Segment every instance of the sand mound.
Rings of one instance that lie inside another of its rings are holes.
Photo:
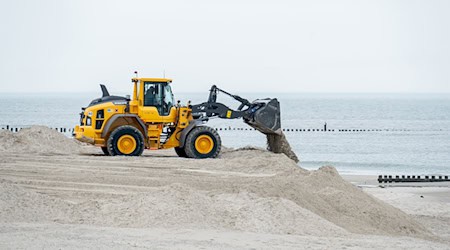
[[[222,152],[219,157],[224,160],[222,164],[214,164],[214,169],[233,171],[237,171],[246,173],[274,174],[294,170],[303,171],[306,173],[307,171],[297,166],[297,164],[284,154],[274,154],[262,148],[248,146],[242,148],[231,150],[227,150],[226,152]]]
[[[405,213],[368,195],[356,187],[342,179],[334,167],[329,166],[323,167],[316,171],[307,171],[299,167],[284,155],[276,155],[266,151],[254,149],[249,151],[248,149],[240,149],[223,155],[228,164],[234,165],[233,170],[246,172],[250,169],[257,170],[265,173],[270,172],[278,173],[261,185],[257,185],[253,182],[241,183],[246,188],[240,188],[250,193],[254,193],[261,197],[278,197],[289,200],[329,221],[354,233],[369,233],[403,235],[418,235],[427,234],[425,228],[416,222]]]
[[[4,181],[0,181],[0,222],[28,222],[51,221],[56,221],[66,217],[71,208],[70,204],[60,199],[50,197],[50,196],[25,189]]]
[[[318,170],[311,172],[302,178],[298,175],[291,175],[288,183],[285,188],[291,187],[290,192],[296,192],[287,195],[292,200],[301,206],[338,225],[347,229],[348,231],[356,233],[369,233],[399,235],[418,235],[427,234],[426,229],[402,211],[393,207],[374,198],[341,178],[334,167],[323,167]]]
[[[292,202],[281,198],[262,198],[250,193],[222,194],[214,195],[207,192],[193,189],[188,186],[180,184],[174,184],[157,188],[150,193],[122,196],[117,199],[95,201],[91,200],[77,204],[72,204],[60,199],[30,191],[1,181],[0,186],[0,204],[2,208],[0,212],[0,222],[52,222],[76,224],[86,224],[103,226],[177,228],[222,229],[269,233],[286,234],[317,235],[345,235],[347,231],[325,220]]]
[[[16,139],[14,135],[11,131],[7,130],[0,130],[0,151],[6,151],[9,147],[9,146],[14,144],[16,143]]]
[[[62,134],[45,126],[32,126],[32,127],[23,129],[16,133],[5,130],[0,131],[0,152],[23,153],[57,154],[76,154],[80,153],[81,148],[79,143],[72,139],[68,138]]]
[[[252,232],[307,235],[344,235],[350,233],[359,233],[424,237],[429,235],[426,229],[403,212],[374,198],[342,179],[333,167],[323,167],[316,171],[303,170],[284,154],[275,154],[259,148],[246,148],[224,152],[218,159],[187,159],[169,155],[157,158],[148,152],[142,157],[113,157],[86,155],[61,156],[51,155],[41,162],[34,161],[36,155],[12,156],[5,155],[5,160],[0,162],[0,176],[15,184],[0,180],[0,222],[28,221],[53,222],[121,227],[148,227],[240,230]],[[27,139],[34,138],[40,140],[48,129],[33,128],[25,134]],[[5,133],[9,139],[12,134]]]

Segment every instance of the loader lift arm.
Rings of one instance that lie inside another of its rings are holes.
[[[213,85],[210,90],[208,101],[200,104],[192,105],[192,111],[195,117],[216,117],[232,119],[244,117],[244,111],[241,110],[246,106],[250,107],[251,103],[247,100],[236,95],[231,94],[219,88],[215,85]],[[217,102],[217,95],[219,91],[233,98],[241,103],[238,109],[234,110],[223,104]]]
[[[217,117],[227,119],[243,118],[245,123],[265,134],[281,134],[280,109],[279,103],[277,99],[259,99],[252,102],[248,101],[248,100],[237,95],[234,95],[213,85],[210,90],[208,101],[200,104],[193,105],[191,106],[193,115],[196,119],[207,119],[210,117]],[[234,110],[221,103],[217,102],[217,95],[219,91],[231,97],[240,103],[238,109]]]

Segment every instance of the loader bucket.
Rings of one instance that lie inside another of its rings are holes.
[[[265,134],[276,134],[281,135],[280,105],[277,99],[275,98],[273,99],[259,99],[254,101],[249,109],[245,113],[244,117],[244,121],[252,127]]]

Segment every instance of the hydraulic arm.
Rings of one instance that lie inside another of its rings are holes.
[[[248,100],[237,95],[232,94],[219,88],[215,85],[213,85],[210,90],[208,101],[197,105],[192,105],[193,116],[199,119],[210,117],[217,117],[229,119],[242,118],[247,124],[265,134],[281,134],[280,107],[278,100],[276,98],[272,99],[268,98],[264,99],[258,99],[250,103]],[[231,97],[240,103],[240,104],[236,111],[221,103],[217,102],[217,98],[219,91]]]

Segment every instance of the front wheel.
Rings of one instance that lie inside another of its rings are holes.
[[[115,156],[115,155],[134,156],[139,156],[143,153],[144,147],[144,139],[142,134],[137,128],[128,125],[124,125],[117,128],[112,132],[107,141],[107,149],[110,155]]]
[[[184,150],[189,158],[213,158],[217,157],[220,152],[221,148],[221,140],[219,135],[216,130],[206,126],[199,126],[192,129],[186,138]]]

